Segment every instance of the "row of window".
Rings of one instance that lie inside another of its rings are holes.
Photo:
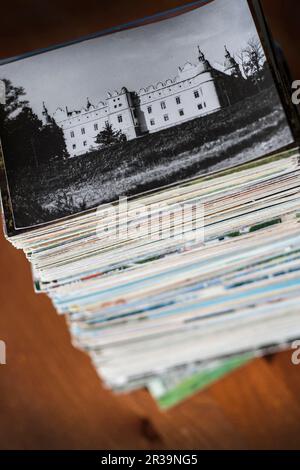
[[[167,114],[166,113],[163,117],[165,122],[169,121],[169,115]],[[151,118],[153,119],[150,119],[150,125],[153,126],[155,125],[155,119]],[[182,109],[179,110],[179,115],[182,116],[184,115],[184,110]]]
[[[202,103],[199,103],[197,106],[199,110],[202,110],[204,106],[205,107],[206,107],[206,103],[204,101],[203,105]],[[179,114],[181,117],[185,115],[184,109],[179,109]],[[167,114],[166,113],[163,117],[165,122],[169,121],[169,115]],[[155,125],[155,119],[151,118],[153,119],[150,119],[150,125],[153,126]]]
[[[119,123],[123,122],[123,118],[122,115],[118,115],[117,118]],[[97,131],[99,130],[98,123],[95,123],[94,126],[94,130]],[[74,131],[70,131],[70,137],[73,138],[75,137],[75,135]],[[81,134],[84,135],[85,135],[85,129],[83,126],[81,129]],[[108,123],[108,121],[105,121],[106,126]]]
[[[207,107],[205,101],[202,105],[200,102],[197,106],[199,110],[203,109],[203,107]],[[118,114],[117,119],[119,123],[123,123],[123,116]],[[163,102],[161,102],[161,107],[162,109],[166,109],[166,104],[163,100]],[[179,112],[178,110],[180,116],[184,116],[184,110],[179,108]],[[181,105],[181,101],[180,97],[176,97],[176,103]],[[94,123],[94,130],[98,132],[98,123]],[[76,136],[75,135],[74,131],[70,131],[70,135],[72,139]],[[164,118],[165,121],[169,121],[169,117],[167,113],[166,115],[165,113]],[[151,114],[152,112],[152,106],[150,106],[146,109],[148,109],[148,113]],[[152,119],[150,121],[150,125],[155,125],[155,121],[156,120]],[[81,134],[84,135],[85,133],[85,129],[83,126],[81,129]],[[195,97],[199,97],[199,93],[200,92],[196,91],[194,93]],[[109,123],[105,120],[105,124]],[[76,145],[75,147],[72,148],[76,148]]]
[[[177,105],[181,104],[181,98],[182,97],[178,96],[174,98],[176,99],[175,100]],[[195,89],[194,94],[195,99],[198,99],[200,96],[200,94],[198,90],[196,90]],[[165,101],[161,101],[160,104],[162,110],[166,109],[166,103]],[[152,106],[148,106],[147,108],[148,114],[151,114],[152,112]]]

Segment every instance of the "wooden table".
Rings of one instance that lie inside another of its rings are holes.
[[[150,449],[265,448],[300,448],[300,367],[292,366],[290,351],[270,358],[257,360],[171,410],[164,413],[160,412],[147,392],[142,390],[128,395],[116,396],[103,388],[87,356],[72,347],[64,319],[58,316],[45,295],[34,295],[29,265],[23,254],[14,249],[1,235],[0,244],[1,261],[0,284],[0,338],[7,343],[7,365],[0,366],[0,449],[48,449],[71,448],[125,449],[132,448]],[[0,57],[12,55],[66,40],[161,10],[186,3],[182,0],[123,1],[103,2],[96,0],[77,1],[73,0],[25,1],[8,1],[1,9]],[[299,33],[300,4],[293,0],[264,0],[264,4],[274,32],[284,48],[295,78],[300,78]]]

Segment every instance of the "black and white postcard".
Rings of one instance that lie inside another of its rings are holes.
[[[119,196],[129,196],[236,165],[281,149],[292,143],[294,139],[248,5],[247,0],[214,0],[163,20],[126,29],[11,61],[1,61],[0,78],[4,83],[6,93],[5,104],[0,104],[0,133],[10,202],[15,228],[31,227],[85,211],[101,204],[117,200]]]

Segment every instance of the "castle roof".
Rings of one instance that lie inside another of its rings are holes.
[[[159,90],[178,84],[178,83],[187,81],[205,72],[212,72],[214,77],[225,73],[213,67],[207,59],[203,51],[202,51],[198,45],[198,62],[196,63],[187,62],[182,66],[178,68],[178,75],[173,78],[169,78],[165,81],[161,81],[151,85],[142,88],[137,92],[133,92],[136,96],[140,96],[146,94],[154,93]],[[107,96],[105,100],[95,104],[91,103],[90,99],[87,97],[86,106],[79,110],[74,109],[70,111],[66,106],[65,109],[59,108],[55,111],[54,116],[60,121],[66,118],[70,118],[96,110],[108,107],[108,100],[116,98],[125,93],[129,93],[128,89],[124,86],[123,86],[120,91],[116,90],[112,92],[107,92]],[[225,72],[234,68],[239,68],[239,66],[225,46],[225,55],[224,70]],[[47,110],[44,104],[43,114],[47,114]]]
[[[170,78],[163,82],[159,82],[142,88],[138,91],[137,95],[141,95],[157,91],[157,90],[171,86],[182,81],[190,79],[198,75],[203,73],[212,71],[213,69],[210,63],[206,58],[203,52],[201,51],[198,45],[198,50],[199,54],[198,59],[198,63],[194,64],[190,62],[186,62],[183,66],[178,67],[178,75],[172,79]]]

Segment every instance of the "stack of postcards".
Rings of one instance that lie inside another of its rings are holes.
[[[3,96],[0,108],[0,131],[2,147],[1,188],[5,230],[9,240],[24,251],[31,264],[36,291],[48,294],[59,313],[65,315],[75,345],[87,352],[105,385],[118,392],[147,386],[161,407],[168,407],[259,355],[287,347],[300,336],[300,214],[299,120],[286,79],[258,1],[234,0],[201,1],[46,51],[0,61]]]

